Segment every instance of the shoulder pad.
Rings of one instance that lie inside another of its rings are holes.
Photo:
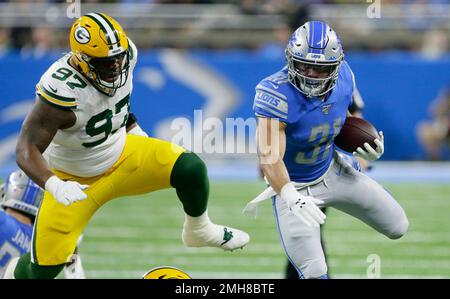
[[[265,84],[269,84],[274,87],[273,88],[277,89],[285,84],[289,84],[288,76],[287,71],[284,70],[287,68],[282,68],[284,69],[268,77],[261,81],[261,83],[265,82]]]
[[[283,121],[286,121],[288,117],[288,105],[287,96],[279,89],[277,84],[269,80],[262,80],[256,87],[256,92],[254,102],[254,110],[256,115],[259,116],[274,118],[278,118]]]
[[[71,90],[67,84],[67,77],[71,76],[75,72],[62,64],[57,62],[48,69],[41,78],[39,82],[36,86],[36,94],[44,101],[55,107],[63,109],[73,109],[77,107],[76,94],[73,90]]]

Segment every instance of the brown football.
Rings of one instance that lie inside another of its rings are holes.
[[[334,141],[335,145],[347,152],[354,152],[358,147],[362,147],[364,150],[363,144],[366,142],[370,144],[375,150],[377,147],[373,140],[381,138],[380,137],[376,128],[370,123],[366,120],[356,117],[352,117],[348,116],[339,134],[336,136]]]

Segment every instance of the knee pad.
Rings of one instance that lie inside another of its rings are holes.
[[[398,239],[402,237],[407,231],[409,226],[409,222],[405,215],[404,218],[401,219],[396,227],[390,231],[389,232],[387,235],[390,239]]]
[[[206,184],[208,183],[207,170],[206,166],[202,160],[194,153],[190,152],[185,152],[178,158],[172,170],[170,181],[171,185],[176,188],[182,188],[192,186],[196,186]]]

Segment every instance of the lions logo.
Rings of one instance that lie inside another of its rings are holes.
[[[89,42],[90,40],[90,34],[88,30],[85,28],[80,26],[78,27],[77,27],[74,33],[74,36],[77,41],[82,44],[85,44]]]
[[[164,267],[159,267],[151,269],[147,273],[143,275],[143,279],[191,279],[191,278],[188,274],[181,270],[175,267],[163,266]]]

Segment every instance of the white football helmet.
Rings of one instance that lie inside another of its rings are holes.
[[[340,40],[337,34],[328,24],[318,21],[312,21],[306,23],[298,28],[292,35],[289,41],[285,52],[288,65],[288,77],[291,84],[308,97],[321,97],[327,94],[334,87],[338,77],[339,71],[344,55]]]
[[[10,174],[5,183],[0,188],[1,192],[0,205],[4,208],[9,207],[33,216],[37,215],[38,210],[43,198],[44,192],[41,188],[30,179],[27,176],[22,170],[18,170]]]

